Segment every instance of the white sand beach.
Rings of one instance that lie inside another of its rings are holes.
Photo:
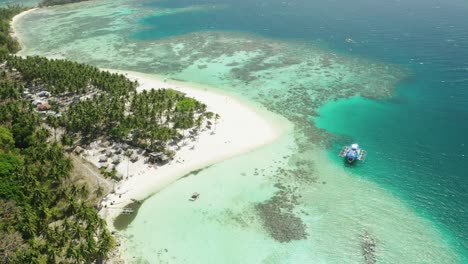
[[[116,166],[118,172],[125,179],[115,184],[115,193],[107,196],[102,203],[106,206],[101,212],[112,228],[111,222],[132,199],[141,200],[156,192],[190,172],[246,152],[256,149],[273,141],[289,130],[289,124],[286,120],[260,109],[256,109],[241,102],[236,98],[188,83],[162,79],[156,76],[133,72],[112,70],[126,75],[130,79],[139,81],[139,91],[146,89],[171,88],[183,92],[188,96],[196,99],[206,104],[208,110],[220,114],[220,119],[212,129],[202,132],[196,141],[188,140],[187,144],[177,151],[174,160],[163,166],[155,166],[144,162],[143,157],[134,163],[126,159]],[[98,166],[100,154],[98,150],[86,152],[88,160]]]
[[[22,47],[22,49],[24,48],[23,45],[21,45],[21,39],[18,34],[18,28],[17,24],[20,19],[21,21],[21,18],[30,13],[33,12],[39,8],[32,8],[18,14],[12,18],[10,25],[11,30],[10,35],[14,38],[19,42]]]

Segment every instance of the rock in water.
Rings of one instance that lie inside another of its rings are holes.
[[[365,261],[366,264],[375,264],[376,262],[376,246],[375,239],[367,232],[365,232],[361,237],[361,241],[362,251]]]

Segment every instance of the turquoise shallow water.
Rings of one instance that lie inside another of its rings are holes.
[[[467,180],[468,84],[468,33],[467,4],[461,1],[430,2],[414,1],[334,1],[317,4],[309,1],[146,1],[138,2],[119,0],[87,3],[37,11],[19,22],[19,32],[25,48],[23,53],[69,58],[101,66],[162,74],[175,78],[208,84],[232,92],[287,118],[296,126],[294,131],[272,146],[220,164],[181,180],[147,200],[129,229],[120,235],[128,238],[129,258],[138,262],[197,263],[303,263],[371,263],[374,259],[381,263],[466,263],[468,254]],[[335,156],[341,146],[356,141],[370,152],[367,162],[348,168]],[[370,238],[376,245],[375,257],[364,255],[362,248]],[[186,197],[195,190],[200,191],[203,199],[195,204],[186,202]]]
[[[25,6],[35,6],[41,1],[39,0],[0,0],[0,6],[14,5],[17,4]]]

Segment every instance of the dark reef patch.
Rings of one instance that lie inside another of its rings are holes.
[[[211,167],[213,165],[209,165],[211,166],[207,166],[196,170],[194,170],[188,173],[181,177],[181,179],[184,178],[186,178],[190,176],[194,176],[197,175],[204,170],[205,170]]]
[[[294,190],[291,190],[291,187],[284,186],[280,184],[275,184],[280,190],[271,198],[261,203],[256,204],[255,208],[261,219],[264,228],[272,238],[280,242],[288,242],[298,240],[307,239],[308,235],[305,224],[294,212],[294,208],[298,203],[297,201],[300,197],[294,194]]]
[[[361,241],[362,253],[364,257],[365,261],[366,264],[374,264],[377,262],[376,257],[376,243],[374,238],[367,232],[365,232],[361,237]]]

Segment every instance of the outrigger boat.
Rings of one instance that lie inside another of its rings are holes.
[[[195,201],[199,198],[200,194],[201,193],[195,192],[194,192],[190,198],[189,200],[191,201]]]
[[[128,215],[133,213],[133,209],[131,208],[124,208],[122,212],[122,214]]]
[[[340,157],[345,157],[347,162],[350,164],[357,160],[361,161],[365,161],[367,155],[367,151],[365,150],[360,149],[358,144],[354,143],[349,146],[344,146],[341,150],[339,154]]]

